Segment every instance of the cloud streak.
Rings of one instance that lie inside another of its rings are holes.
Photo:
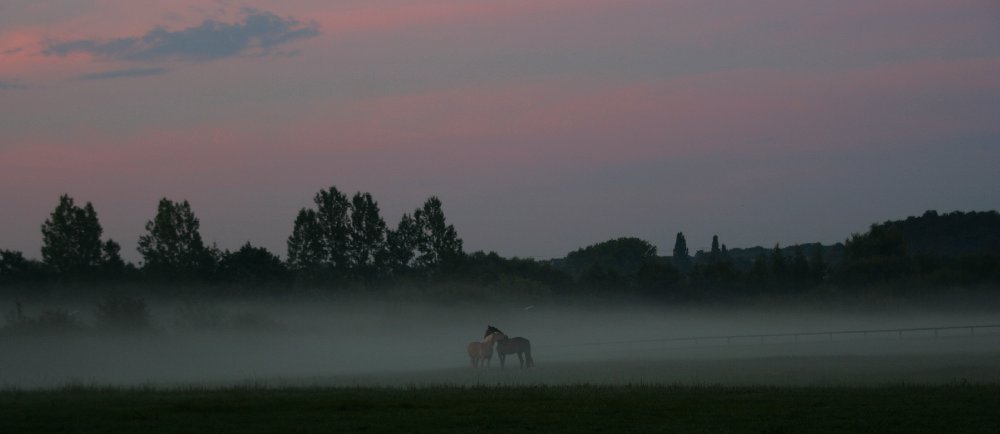
[[[168,70],[165,68],[156,67],[158,68],[138,68],[108,71],[78,75],[80,76],[76,77],[81,80],[98,80],[135,77],[143,77],[159,75],[166,73]]]
[[[47,43],[43,53],[50,56],[65,56],[77,53],[85,53],[101,59],[139,62],[168,60],[209,61],[246,54],[257,55],[271,54],[280,46],[296,40],[314,37],[320,33],[316,23],[303,23],[291,17],[283,18],[270,12],[248,9],[242,21],[229,23],[208,19],[196,26],[173,31],[158,26],[141,36],[118,38],[108,40],[86,39]]]

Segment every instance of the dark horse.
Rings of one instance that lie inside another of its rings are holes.
[[[530,341],[526,338],[520,337],[509,338],[498,329],[492,326],[488,326],[486,333],[487,336],[496,333],[496,351],[500,359],[501,369],[505,367],[505,359],[508,354],[517,354],[522,370],[526,363],[528,368],[534,366],[534,362],[531,353]]]

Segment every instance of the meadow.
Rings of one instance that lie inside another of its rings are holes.
[[[644,358],[597,359],[587,362],[548,362],[532,369],[492,369],[453,368],[412,371],[384,371],[324,376],[258,378],[234,382],[150,383],[119,386],[79,383],[49,388],[7,388],[0,392],[0,432],[157,433],[182,432],[254,433],[277,432],[556,432],[869,433],[997,433],[1000,423],[1000,351],[985,349],[979,352],[920,354],[817,355],[749,356],[745,351],[787,352],[784,345],[717,349],[699,356],[666,359],[647,354]],[[981,337],[978,342],[995,348],[996,338]],[[733,357],[719,358],[716,352],[725,350]]]
[[[263,433],[268,432],[606,432],[822,433],[829,432],[878,433],[996,433],[1000,426],[1000,385],[962,385],[926,386],[889,385],[857,387],[816,387],[637,385],[602,386],[592,385],[499,387],[495,386],[462,387],[450,386],[403,388],[340,387],[330,388],[274,388],[250,386],[207,389],[108,388],[73,386],[47,391],[5,391],[0,394],[0,432],[32,432],[122,433],[213,432]]]
[[[83,316],[75,328],[60,332],[9,328],[0,339],[0,433],[41,432],[763,432],[999,432],[1000,421],[1000,330],[993,328],[881,333],[731,339],[657,340],[698,336],[996,323],[996,305],[963,310],[887,307],[871,310],[843,308],[666,308],[637,306],[493,306],[482,308],[406,303],[347,302],[273,303],[239,301],[192,305],[153,300],[149,328],[128,333],[101,328],[96,320]],[[535,368],[520,370],[514,357],[502,371],[495,356],[489,369],[469,368],[463,345],[482,337],[484,323],[495,324],[510,333],[532,337]],[[43,304],[24,303],[25,314],[35,319]],[[57,306],[84,316],[87,304]]]

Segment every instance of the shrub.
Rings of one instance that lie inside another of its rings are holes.
[[[212,304],[188,302],[183,304],[177,309],[175,317],[175,325],[179,328],[193,330],[210,330],[223,328],[225,324],[225,314],[223,310],[217,306]]]
[[[104,298],[96,307],[96,317],[98,326],[105,329],[122,330],[145,330],[151,327],[150,313],[144,299],[132,298],[118,294],[113,294]]]
[[[22,305],[18,302],[13,310],[6,315],[6,323],[4,328],[6,331],[36,333],[49,333],[66,332],[79,330],[84,328],[82,322],[77,319],[73,313],[61,308],[51,308],[42,310],[35,318],[25,314]]]

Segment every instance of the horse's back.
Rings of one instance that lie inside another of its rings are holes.
[[[530,350],[530,342],[528,339],[521,337],[516,337],[511,339],[516,347],[519,351],[523,351]]]
[[[503,354],[509,354],[527,351],[530,351],[530,342],[528,339],[521,337],[516,337],[497,342],[497,352]]]

